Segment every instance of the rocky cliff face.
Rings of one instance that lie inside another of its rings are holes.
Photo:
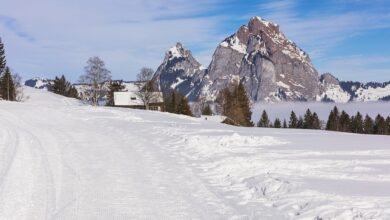
[[[160,87],[163,92],[174,89],[187,96],[191,100],[196,100],[199,95],[201,81],[206,71],[199,62],[194,59],[190,51],[186,49],[178,42],[174,47],[170,48],[166,53],[163,63],[159,66],[154,76],[154,78]]]
[[[220,91],[233,83],[243,82],[251,102],[267,101],[271,102],[286,101],[324,101],[339,102],[375,100],[390,97],[390,85],[376,86],[354,85],[346,83],[340,83],[338,79],[328,73],[320,76],[314,67],[308,55],[293,42],[287,39],[280,30],[278,25],[258,17],[252,17],[248,24],[240,27],[238,31],[220,43],[213,54],[212,60],[207,69],[203,68],[199,62],[192,56],[191,52],[178,43],[167,52],[163,62],[159,67],[154,76],[162,90],[175,89],[188,97],[191,102],[203,97],[210,101],[215,100]],[[371,95],[373,90],[379,95]]]
[[[234,34],[226,39],[217,47],[208,71],[208,81],[204,81],[202,93],[209,99],[214,99],[217,93],[231,82],[235,81],[242,80],[250,97],[253,102],[262,101],[277,101],[284,100],[288,101],[301,100],[315,100],[320,91],[319,79],[319,75],[311,63],[310,59],[307,54],[298,47],[292,41],[288,40],[280,30],[278,25],[271,22],[266,21],[259,17],[253,17],[248,24],[243,26]]]

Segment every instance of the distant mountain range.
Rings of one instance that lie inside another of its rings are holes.
[[[182,43],[178,43],[166,52],[164,60],[155,73],[154,78],[162,91],[174,89],[187,96],[190,101],[196,101],[202,98],[213,102],[220,91],[233,83],[242,82],[252,103],[264,101],[270,102],[293,101],[312,101],[335,102],[364,101],[390,101],[390,82],[380,83],[371,82],[367,83],[339,81],[336,77],[329,73],[320,75],[311,62],[309,55],[300,48],[293,42],[285,37],[277,24],[265,20],[259,17],[252,17],[248,24],[240,27],[237,32],[223,40],[217,47],[207,68],[201,65],[192,55],[191,51],[183,47]],[[39,88],[48,88],[52,81],[44,78],[35,78],[25,81],[27,86]],[[75,85],[81,94],[86,90],[85,85]]]
[[[242,81],[250,98],[253,103],[263,101],[275,102],[286,101],[316,101],[337,102],[390,100],[390,82],[384,83],[374,83],[344,82],[340,81],[330,73],[320,75],[312,64],[308,54],[301,49],[281,32],[278,25],[258,17],[252,17],[248,24],[240,27],[238,31],[221,42],[217,47],[213,55],[212,60],[208,67],[204,68],[180,42],[167,51],[163,62],[157,70],[154,77],[162,90],[176,89],[187,96],[189,100],[195,101],[202,97],[210,101],[215,100],[219,92],[230,84]]]

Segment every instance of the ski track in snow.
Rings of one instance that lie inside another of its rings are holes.
[[[83,106],[76,101],[42,91],[26,88],[26,92],[32,97],[25,103],[0,102],[0,220],[26,219],[262,219],[390,219],[390,137],[348,134],[321,131],[280,129],[240,128],[220,124],[216,122],[164,113],[115,108]]]

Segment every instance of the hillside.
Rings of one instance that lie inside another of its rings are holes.
[[[390,172],[388,168],[390,159],[389,136],[360,135],[308,130],[247,128],[232,127],[208,120],[148,111],[114,108],[84,106],[75,100],[58,96],[47,91],[25,88],[25,93],[31,97],[24,103],[0,102],[0,219],[211,219],[390,219]]]

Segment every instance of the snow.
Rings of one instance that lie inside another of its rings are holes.
[[[179,58],[183,56],[179,50],[177,46],[174,46],[169,49],[169,50],[171,57],[169,59],[171,60],[175,58]]]
[[[368,89],[360,88],[354,93],[358,95],[357,96],[355,99],[357,101],[376,101],[383,97],[390,96],[390,84],[384,87],[385,88],[378,87],[376,88],[370,87],[366,88]]]
[[[290,87],[290,86],[286,84],[281,81],[276,82],[277,85],[281,87],[283,87],[289,89]]]
[[[328,98],[338,103],[345,103],[349,101],[351,97],[349,93],[345,92],[339,85],[329,84],[326,87],[326,91],[318,98],[318,102],[319,101],[326,96]]]
[[[240,52],[238,53],[246,54],[247,52],[247,46],[239,41],[238,37],[235,35],[226,40],[221,43],[220,42],[220,46],[224,47],[228,47],[234,50]]]
[[[170,86],[173,90],[174,89],[183,82],[185,81],[185,80],[181,78],[177,78],[175,82]]]
[[[24,88],[30,99],[24,103],[0,101],[0,219],[221,219],[390,219],[390,150],[388,145],[390,137],[339,133],[313,130],[242,128],[224,125],[215,121],[157,112],[118,108],[84,106],[76,100],[62,97],[45,91]],[[389,105],[382,105],[382,109],[389,109]]]

